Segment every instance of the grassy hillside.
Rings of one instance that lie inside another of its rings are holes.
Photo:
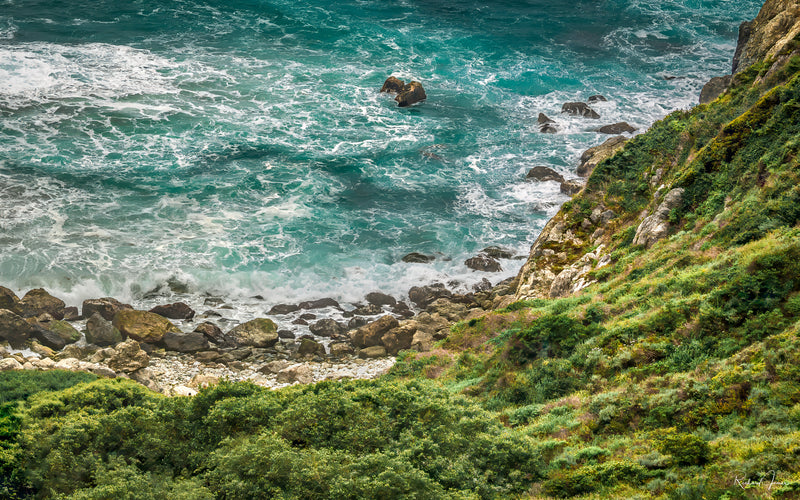
[[[37,374],[25,374],[0,410],[0,496],[11,498],[420,498],[794,498],[800,496],[800,76],[800,58],[795,41],[778,55],[734,76],[732,89],[712,103],[669,115],[594,170],[584,191],[563,207],[556,219],[573,237],[548,244],[548,255],[530,263],[529,270],[546,269],[554,276],[581,260],[586,288],[561,298],[527,298],[452,327],[449,337],[430,353],[405,352],[391,373],[376,381],[328,383],[271,391],[248,384],[219,384],[192,398],[164,398],[126,380],[42,382]],[[638,225],[676,188],[684,194],[666,217],[667,236],[649,246],[633,244]],[[600,232],[588,220],[598,206],[615,213]]]

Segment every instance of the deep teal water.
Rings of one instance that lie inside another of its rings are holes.
[[[674,109],[693,106],[703,83],[712,76],[728,72],[739,23],[756,15],[760,1],[643,0],[454,2],[438,0],[246,1],[50,1],[0,0],[0,284],[22,290],[41,285],[73,301],[104,294],[134,300],[173,277],[194,292],[246,297],[259,293],[272,303],[326,295],[354,301],[375,288],[399,295],[420,282],[440,280],[468,285],[485,277],[495,282],[516,272],[522,261],[503,261],[504,272],[488,275],[467,271],[462,261],[488,245],[502,245],[523,256],[547,220],[565,200],[554,183],[524,183],[525,172],[534,165],[548,165],[570,178],[583,150],[606,139],[590,129],[624,119],[642,129]],[[429,100],[404,110],[378,91],[387,75],[424,82]],[[559,116],[560,103],[604,93],[610,101],[597,106],[602,123]],[[433,265],[404,265],[399,258],[412,250],[440,256]],[[540,111],[558,120],[561,133],[540,135],[535,120]]]

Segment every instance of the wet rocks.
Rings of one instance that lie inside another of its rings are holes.
[[[222,346],[228,345],[228,343],[221,329],[213,323],[209,322],[203,322],[195,327],[194,331],[201,334],[210,342]]]
[[[299,310],[300,310],[300,306],[295,304],[277,304],[270,309],[266,314],[273,315],[281,315],[290,314]]]
[[[117,312],[124,309],[134,309],[131,305],[122,303],[114,298],[108,297],[103,298],[85,300],[82,304],[82,314],[84,318],[90,318],[94,313],[98,313],[102,318],[108,321],[112,321]]]
[[[390,295],[379,292],[369,292],[365,297],[366,301],[370,304],[381,306],[385,305],[388,306],[394,306],[398,303],[396,299]]]
[[[608,100],[605,96],[598,94],[590,96],[586,101],[590,104],[598,102],[605,102]]]
[[[544,113],[539,113],[537,120],[539,127],[539,131],[542,133],[556,133],[559,129],[554,125],[556,122],[548,117]]]
[[[592,119],[599,119],[600,115],[587,104],[583,102],[568,102],[563,104],[561,112],[573,116],[579,116]]]
[[[505,248],[497,246],[491,246],[484,248],[481,252],[493,258],[498,259],[510,259],[514,256],[513,252]]]
[[[402,262],[409,263],[429,263],[435,260],[436,257],[416,252],[412,252],[401,258]]]
[[[57,333],[44,328],[39,325],[35,325],[32,332],[31,337],[39,341],[43,345],[50,349],[56,350],[57,351],[63,349],[66,345],[65,340]]]
[[[274,346],[278,341],[279,337],[277,331],[277,327],[273,321],[265,318],[258,318],[239,325],[228,332],[226,336],[229,339],[237,346],[248,346],[265,348]]]
[[[25,344],[34,332],[34,327],[23,318],[11,311],[6,309],[0,309],[0,339],[4,339],[8,341],[14,349],[18,349],[23,348]]]
[[[302,302],[298,305],[299,309],[307,310],[314,309],[318,309],[330,307],[336,308],[341,310],[341,306],[335,299],[329,298],[316,299],[318,300],[306,301]]]
[[[22,317],[34,317],[46,313],[59,320],[63,319],[64,315],[65,303],[61,300],[51,295],[43,288],[39,288],[31,290],[24,295],[22,299],[16,304],[16,308]]]
[[[59,335],[66,344],[77,342],[81,337],[81,333],[69,323],[65,321],[52,321],[47,325],[47,329]]]
[[[421,83],[417,81],[412,81],[404,86],[395,98],[399,107],[406,107],[419,102],[426,100],[427,96]]]
[[[161,342],[164,347],[168,350],[187,353],[203,351],[209,349],[209,343],[205,336],[202,332],[193,331],[191,332],[166,332]]]
[[[482,253],[478,255],[465,260],[464,264],[469,268],[475,271],[488,272],[498,272],[502,271],[502,267],[498,261],[487,255]]]
[[[325,318],[309,325],[309,330],[315,335],[325,337],[334,337],[343,334],[347,331],[347,327],[330,318]]]
[[[390,77],[386,79],[380,91],[380,92],[393,93],[397,93],[401,92],[404,86],[404,82],[394,76],[390,76]]]
[[[122,333],[109,321],[103,318],[99,312],[94,312],[87,322],[86,327],[86,342],[100,346],[107,346],[114,345],[123,341]]]
[[[433,284],[419,287],[419,286],[412,287],[409,291],[409,298],[414,304],[423,309],[435,300],[439,298],[447,298],[452,297],[452,292],[446,288],[442,283],[435,283]]]
[[[167,319],[159,315],[145,311],[121,309],[115,316],[112,323],[124,336],[131,338],[140,342],[155,343],[161,341],[167,332],[181,332],[178,328]]]
[[[565,180],[561,175],[551,168],[544,166],[535,166],[529,170],[526,176],[526,180],[529,180],[541,182],[553,181],[561,183]]]
[[[610,138],[601,144],[588,149],[581,155],[579,167],[577,169],[577,174],[582,177],[588,177],[597,165],[604,160],[611,157],[618,151],[623,148],[628,139],[621,135]]]
[[[360,348],[372,347],[381,344],[381,337],[390,330],[399,326],[399,322],[394,316],[386,315],[373,322],[361,327],[356,330],[351,332],[351,341],[355,347]]]
[[[151,308],[149,312],[171,319],[179,319],[184,320],[193,318],[196,312],[188,305],[182,302],[177,302],[171,304],[161,305]]]
[[[624,122],[613,123],[615,124],[606,125],[596,129],[597,132],[605,134],[613,134],[634,133],[637,129],[633,127],[628,123],[623,121]]]

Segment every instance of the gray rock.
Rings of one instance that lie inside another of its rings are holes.
[[[563,104],[561,112],[569,115],[576,116],[580,116],[592,119],[599,119],[600,115],[594,110],[585,103],[581,102],[568,102]]]
[[[371,292],[366,295],[365,299],[368,303],[379,306],[387,305],[389,306],[393,306],[397,304],[397,300],[390,295],[379,292]]]
[[[133,309],[131,305],[122,303],[115,299],[110,297],[104,297],[106,298],[92,299],[88,299],[83,302],[82,307],[82,316],[85,318],[90,318],[94,313],[98,313],[104,319],[108,321],[112,321],[117,312],[123,309]]]
[[[160,305],[153,308],[148,312],[154,313],[169,319],[190,319],[194,317],[195,311],[188,305],[182,302],[170,303],[172,304]]]
[[[539,129],[540,133],[553,134],[557,133],[559,129],[555,126],[552,124],[546,123],[548,124],[545,124],[541,125]]]
[[[429,263],[435,260],[436,257],[416,252],[412,252],[401,258],[402,262],[409,263]]]
[[[300,310],[300,306],[292,304],[277,304],[270,309],[267,314],[272,315],[283,315],[292,313]]]
[[[352,345],[348,343],[344,342],[332,342],[329,347],[330,351],[330,355],[335,358],[340,358],[353,355],[355,351]]]
[[[426,307],[435,300],[439,298],[447,298],[452,296],[452,292],[446,288],[442,283],[435,283],[434,284],[418,287],[412,287],[409,291],[409,300],[420,308],[424,308]]]
[[[277,331],[277,326],[271,320],[264,318],[258,318],[237,326],[231,330],[226,334],[226,338],[230,339],[236,346],[269,347],[274,346],[278,341],[279,337]]]
[[[162,340],[162,343],[166,350],[187,353],[209,350],[209,343],[205,336],[202,332],[194,331],[192,332],[167,332]]]
[[[603,126],[595,130],[598,132],[606,134],[613,134],[632,133],[636,131],[637,129],[633,127],[626,122],[619,122],[617,123]]]
[[[593,95],[588,98],[587,101],[589,103],[601,102],[605,102],[608,100],[605,96],[598,94],[597,95]]]
[[[669,191],[662,202],[653,214],[645,218],[637,228],[632,245],[642,245],[648,248],[661,239],[667,236],[669,229],[669,224],[668,220],[670,211],[680,206],[684,192],[684,188],[676,188]]]
[[[63,319],[64,315],[65,303],[61,300],[51,295],[43,288],[40,288],[31,290],[23,296],[16,305],[16,307],[22,317],[34,317],[44,313],[50,314],[54,318],[58,320]]]
[[[330,318],[326,318],[309,325],[309,330],[315,335],[325,337],[329,337],[343,334],[347,331],[347,327],[345,325],[341,324]]]
[[[65,340],[57,333],[44,328],[40,326],[34,326],[31,337],[36,339],[43,345],[56,351],[61,350],[66,346]]]
[[[292,363],[288,361],[284,360],[276,360],[267,363],[257,369],[258,372],[264,374],[277,374],[282,370],[292,365]]]
[[[539,113],[537,120],[538,125],[550,124],[555,123],[555,121],[551,119],[544,114],[543,113]]]
[[[109,321],[104,319],[99,312],[95,312],[88,320],[86,326],[86,342],[100,346],[112,346],[123,341],[122,333]]]
[[[480,254],[468,259],[464,262],[467,267],[473,270],[485,272],[498,272],[502,271],[502,267],[498,261],[484,254]]]
[[[282,329],[278,331],[279,338],[282,339],[294,340],[295,339],[295,335],[292,331],[284,329]]]
[[[194,331],[203,335],[208,341],[221,346],[227,346],[229,344],[222,331],[218,326],[210,322],[204,322],[196,326]]]
[[[311,301],[304,301],[299,304],[299,308],[304,310],[315,309],[319,309],[323,308],[332,307],[337,309],[341,309],[340,305],[335,299],[329,298],[324,298]]]
[[[14,349],[22,349],[34,332],[34,327],[23,318],[10,310],[4,309],[0,309],[0,339],[4,339],[8,341]]]
[[[535,166],[529,170],[526,176],[526,179],[540,182],[555,181],[560,183],[564,181],[564,177],[551,168],[544,166]]]

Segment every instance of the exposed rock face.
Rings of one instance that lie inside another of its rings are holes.
[[[561,183],[560,188],[560,192],[564,194],[570,195],[574,195],[578,193],[582,190],[585,185],[585,181],[577,179],[570,179],[572,180],[567,180]]]
[[[786,49],[800,32],[800,0],[766,0],[757,16],[749,27],[749,35],[746,24],[740,34],[740,42],[747,38],[741,50],[737,47],[738,58],[734,57],[734,72],[738,73],[746,69],[753,64],[761,60],[774,57]]]
[[[64,315],[65,303],[61,300],[49,294],[46,290],[40,288],[31,290],[17,303],[16,307],[24,317],[33,317],[45,313],[49,314],[54,318],[59,320],[63,319]]]
[[[23,319],[22,317],[11,311],[6,309],[0,309],[0,339],[4,339],[8,341],[14,349],[22,349],[33,333],[34,327]]]
[[[208,341],[218,345],[225,346],[227,342],[221,329],[211,322],[205,322],[198,325],[197,326],[194,331],[202,334]]]
[[[173,304],[160,305],[152,308],[149,312],[171,319],[190,319],[194,317],[195,311],[188,305],[182,302],[171,303]]]
[[[274,346],[278,341],[279,337],[277,331],[277,326],[271,320],[264,318],[258,318],[237,326],[228,332],[226,337],[230,339],[238,346],[248,346],[265,348]]]
[[[403,257],[401,260],[407,263],[427,263],[431,262],[436,259],[434,256],[426,255],[421,253],[415,252],[411,252]]]
[[[394,93],[398,93],[402,91],[405,83],[401,80],[393,76],[391,76],[386,79],[380,91],[381,92]]]
[[[86,342],[100,346],[111,346],[123,341],[122,333],[109,321],[105,320],[99,312],[95,312],[88,320],[86,326]]]
[[[145,311],[121,309],[114,317],[113,324],[123,335],[140,342],[155,343],[161,341],[167,332],[181,332],[178,328],[167,319],[159,315]]]
[[[106,298],[92,299],[85,300],[82,305],[82,314],[84,318],[90,318],[94,313],[98,313],[104,319],[108,321],[112,321],[117,312],[123,309],[133,309],[131,305],[127,304],[124,304],[113,298],[105,297]]]
[[[581,102],[567,102],[562,105],[561,113],[566,113],[573,116],[580,116],[593,119],[599,119],[600,115],[594,110],[585,103]]]
[[[588,177],[597,165],[604,160],[611,157],[618,151],[623,148],[628,139],[622,135],[610,138],[601,144],[588,149],[582,154],[580,159],[581,163],[577,169],[577,175],[584,177]]]
[[[425,100],[427,96],[421,83],[417,81],[412,81],[405,85],[395,98],[399,107],[406,107]]]
[[[129,340],[119,344],[115,347],[112,355],[107,359],[106,363],[110,368],[116,372],[131,373],[146,367],[149,365],[149,356],[141,348],[139,343],[133,340]]]
[[[645,218],[637,228],[633,241],[633,245],[643,245],[649,247],[659,240],[667,236],[669,229],[668,217],[671,210],[680,206],[684,192],[683,188],[676,188],[669,191],[662,202],[653,214]]]
[[[382,336],[394,328],[399,327],[399,322],[394,316],[386,315],[374,322],[368,324],[350,333],[353,345],[359,348],[363,348],[380,345]]]
[[[711,78],[703,87],[700,94],[699,101],[700,104],[708,103],[713,101],[727,90],[730,84],[732,79],[731,75],[724,76]]]
[[[744,49],[751,34],[753,22],[754,21],[751,20],[747,21],[743,21],[739,27],[737,45],[732,62],[732,69],[731,74],[735,74],[740,64],[740,60],[742,52]]]
[[[435,283],[434,284],[418,287],[412,287],[409,291],[409,299],[420,308],[424,308],[438,298],[448,298],[452,296],[452,292],[446,288],[442,283]]]
[[[499,262],[493,258],[483,253],[465,260],[464,262],[467,267],[475,271],[490,272],[499,272],[503,270]]]
[[[607,134],[613,134],[632,133],[638,130],[626,122],[619,122],[617,123],[603,126],[597,129],[597,132]]]
[[[551,181],[555,181],[560,183],[564,181],[563,177],[550,167],[542,166],[535,166],[529,170],[526,176],[526,180],[532,180],[542,182]]]
[[[180,332],[167,332],[162,340],[163,345],[167,350],[187,353],[203,351],[209,349],[209,343],[205,336],[202,332],[195,331],[186,333]]]
[[[309,325],[309,330],[315,335],[327,337],[340,335],[346,332],[346,327],[343,325],[330,318],[326,318]]]

